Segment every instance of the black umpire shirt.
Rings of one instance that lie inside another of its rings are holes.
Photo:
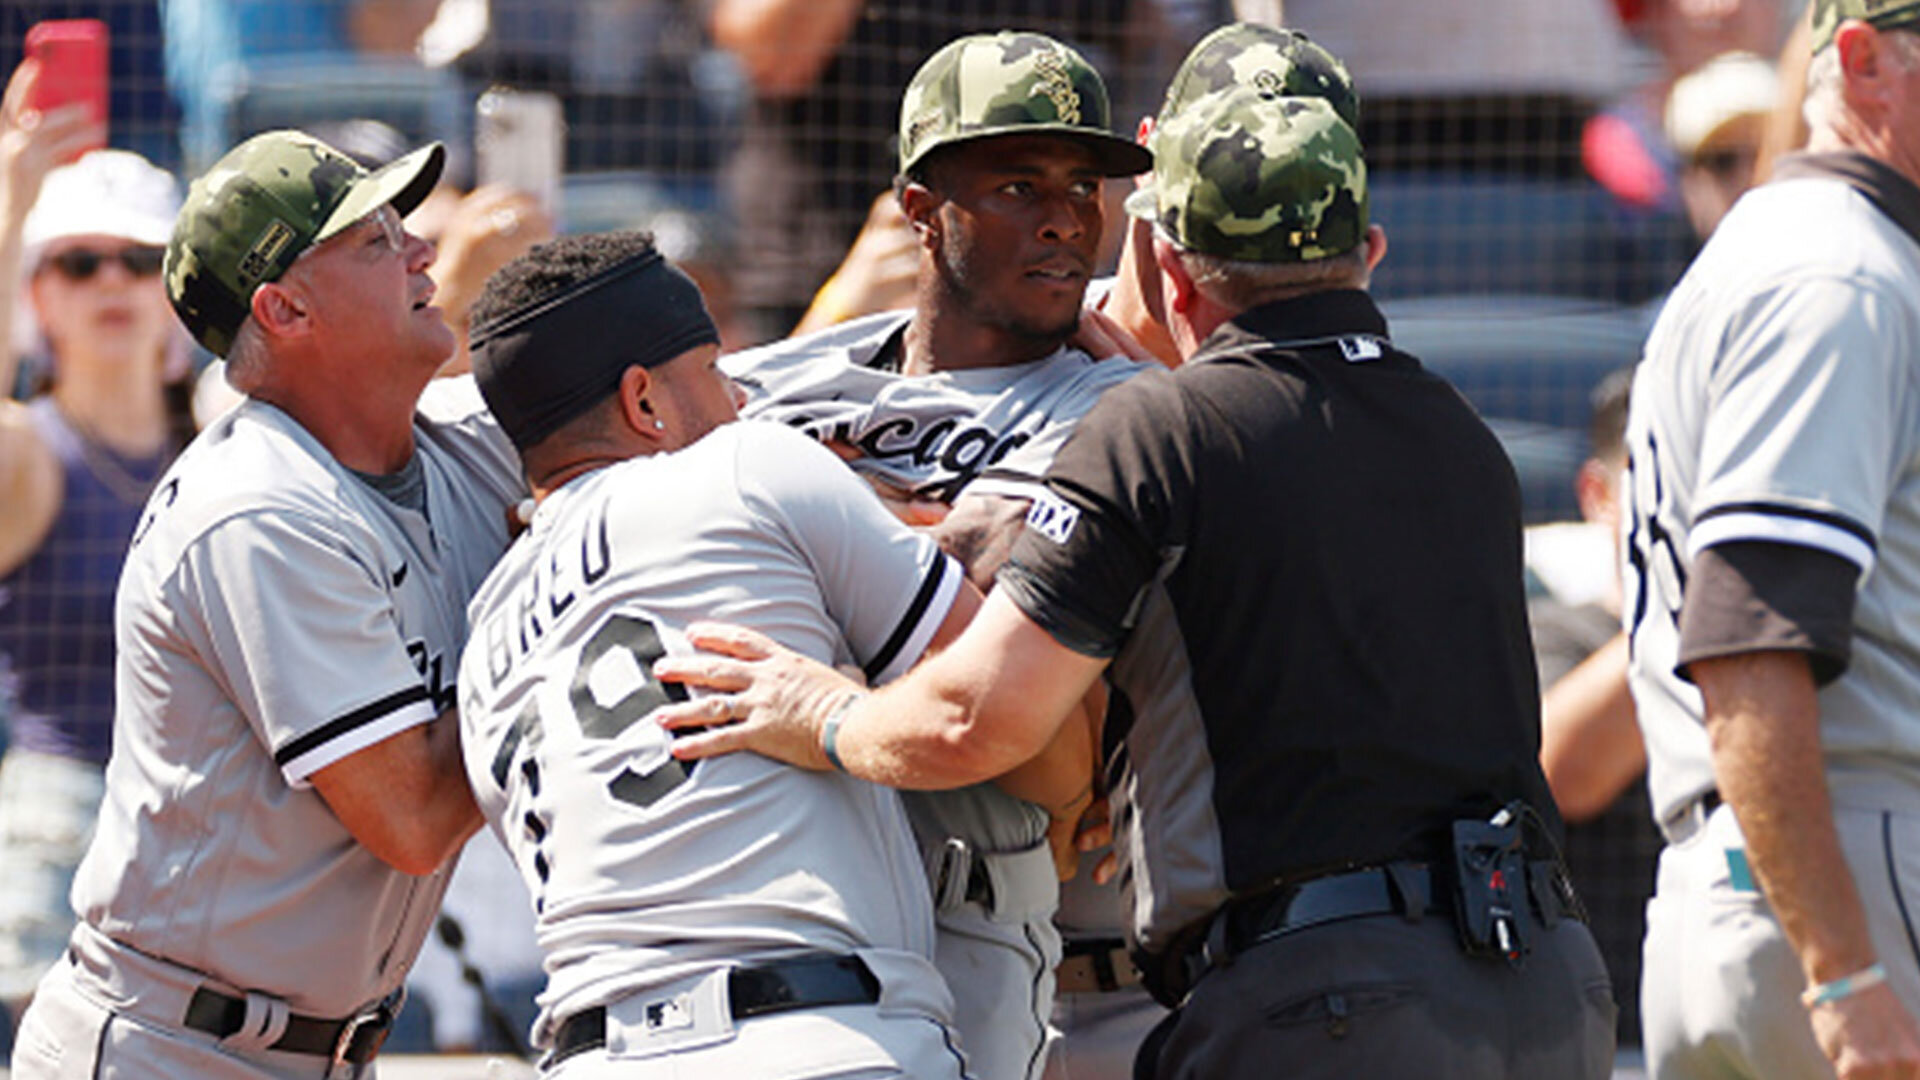
[[[1146,373],[1106,393],[1059,454],[999,583],[1024,612],[1063,645],[1090,657],[1111,657],[1115,701],[1105,738],[1127,903],[1139,945],[1153,952],[1226,899],[1293,878],[1403,858],[1440,859],[1447,823],[1525,797],[1559,830],[1539,764],[1538,691],[1526,620],[1518,484],[1504,450],[1456,389],[1387,342],[1385,321],[1366,292],[1342,289],[1261,306],[1220,327],[1178,371]]]

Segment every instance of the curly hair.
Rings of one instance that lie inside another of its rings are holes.
[[[503,266],[490,277],[470,313],[471,329],[477,338],[488,324],[508,318],[615,266],[652,254],[657,250],[651,232],[632,230],[567,236],[539,245]]]

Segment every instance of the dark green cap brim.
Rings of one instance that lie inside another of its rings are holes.
[[[355,183],[316,233],[309,247],[323,242],[371,214],[381,206],[391,202],[402,218],[421,204],[436,185],[444,169],[446,153],[443,143],[435,142],[409,153],[370,173],[366,179]]]
[[[1061,123],[1035,123],[1010,125],[965,132],[932,142],[901,168],[904,175],[935,151],[985,139],[1006,136],[1052,135],[1072,139],[1085,145],[1094,152],[1096,165],[1103,175],[1111,177],[1133,176],[1153,169],[1153,156],[1147,149],[1130,140],[1090,129],[1084,125]]]

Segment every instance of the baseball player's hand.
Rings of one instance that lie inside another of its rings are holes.
[[[1111,850],[1113,832],[1108,799],[1103,796],[1092,801],[1080,818],[1077,826],[1074,842],[1077,853],[1087,853],[1107,849],[1092,871],[1092,879],[1096,885],[1104,885],[1113,880],[1118,868],[1117,854]]]
[[[26,60],[15,69],[0,100],[0,209],[5,211],[5,220],[14,226],[22,221],[39,196],[45,176],[64,160],[90,146],[105,143],[102,127],[90,120],[86,105],[68,104],[42,112],[29,107],[28,102],[41,74],[39,61]]]
[[[946,504],[923,497],[905,488],[861,472],[862,478],[870,485],[890,512],[908,526],[918,528],[938,525],[945,519],[950,509]],[[840,440],[828,440],[823,444],[843,460],[850,463],[864,455],[858,447]]]
[[[1142,363],[1160,364],[1159,359],[1109,316],[1091,307],[1082,310],[1078,327],[1070,342],[1092,357],[1105,358],[1121,355]]]
[[[1920,1026],[1895,995],[1890,985],[1883,983],[1838,1001],[1812,1007],[1810,1014],[1814,1030],[1821,1047],[1835,1067],[1839,1080],[1913,1080],[1920,1077]]]
[[[831,667],[806,658],[749,629],[705,621],[689,626],[686,637],[700,654],[662,657],[652,669],[658,679],[716,693],[685,702],[661,707],[652,714],[655,721],[676,734],[671,751],[677,759],[692,760],[748,749],[799,767],[822,771],[832,768],[820,746],[820,724],[831,708],[864,687]]]

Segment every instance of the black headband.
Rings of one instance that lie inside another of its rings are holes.
[[[474,329],[470,343],[474,372],[484,399],[515,446],[524,451],[608,396],[631,365],[654,368],[699,345],[718,344],[718,332],[693,281],[654,251],[612,267],[538,303]]]

